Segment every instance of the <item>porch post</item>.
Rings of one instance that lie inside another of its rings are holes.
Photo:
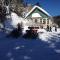
[[[43,23],[43,17],[42,19],[42,25]]]
[[[46,19],[46,28],[47,26],[47,17]]]
[[[43,17],[42,19],[42,29],[43,27]]]

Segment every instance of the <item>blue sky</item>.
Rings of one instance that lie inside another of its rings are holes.
[[[29,3],[34,4],[38,2],[39,2],[43,9],[45,9],[50,15],[55,16],[60,15],[60,0],[25,0],[25,2]]]

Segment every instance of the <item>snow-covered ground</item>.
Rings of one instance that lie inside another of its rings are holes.
[[[47,42],[53,38],[51,37],[57,36],[55,37],[60,37],[58,34],[60,34],[60,28],[57,28],[57,31],[47,32],[46,30],[42,29],[41,29],[39,33],[38,31],[38,35],[39,39],[40,39]],[[41,32],[42,32],[42,33],[41,34]]]
[[[10,31],[9,27],[8,29],[6,28],[7,31],[6,31],[4,32],[5,31],[0,31],[0,60],[60,60],[60,28],[57,29],[57,32],[52,31],[54,32],[48,32],[43,29],[38,30],[38,38],[36,39],[24,39],[23,37],[19,37],[16,39],[17,38],[8,37],[7,34],[8,36],[7,32],[8,30],[9,32]],[[16,25],[20,22],[21,23],[23,19],[23,18],[18,17],[17,14],[16,14],[12,12],[11,16],[12,20],[13,21],[11,21],[13,26],[16,27]],[[23,33],[27,33],[25,32],[26,30],[27,28],[28,30],[27,26],[24,26],[24,30]],[[24,23],[25,25],[27,21],[26,20],[22,22]],[[44,33],[39,33],[39,32],[43,32]],[[9,25],[9,23],[6,24]]]
[[[39,32],[39,39],[25,39],[21,37],[17,38],[17,39],[9,37],[5,37],[8,35],[6,33],[2,32],[0,32],[0,60],[41,60],[39,59],[44,60],[60,60],[60,33],[54,32],[47,32],[40,34]]]

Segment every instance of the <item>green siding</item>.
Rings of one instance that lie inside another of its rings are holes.
[[[43,12],[36,8],[33,12],[32,10],[32,13],[26,18],[31,18],[33,13],[39,13],[42,17],[43,18],[48,18],[48,15],[47,15]]]

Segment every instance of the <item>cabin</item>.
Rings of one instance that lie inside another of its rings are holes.
[[[42,8],[39,6],[35,5],[25,16],[25,19],[29,20],[28,21],[27,26],[32,27],[45,28],[47,28],[47,26],[51,27],[52,25],[52,19],[51,15]]]

